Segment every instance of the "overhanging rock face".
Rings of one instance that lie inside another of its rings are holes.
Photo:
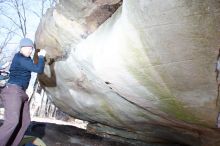
[[[36,42],[37,48],[45,48],[48,53],[47,60],[53,60],[45,67],[45,73],[39,77],[43,86],[51,96],[54,103],[67,113],[75,117],[91,122],[87,129],[91,132],[115,138],[123,137],[148,143],[180,143],[197,146],[202,145],[216,146],[220,144],[218,140],[219,134],[218,130],[214,130],[219,109],[219,105],[217,85],[215,78],[215,64],[218,51],[220,34],[219,30],[220,26],[220,3],[214,0],[184,0],[180,1],[174,0],[167,1],[157,0],[126,0],[122,2],[118,0],[93,1],[89,0],[82,1],[76,0],[62,0],[54,10],[49,10],[40,23],[36,36]]]

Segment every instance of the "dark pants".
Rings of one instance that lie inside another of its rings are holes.
[[[3,88],[0,95],[1,95],[2,101],[5,109],[4,116],[4,122],[2,126],[0,128],[0,146],[18,146],[18,145],[23,137],[25,132],[28,127],[30,123],[30,119],[29,106],[28,97],[24,90],[20,87],[16,85],[12,84],[8,84],[5,88]]]

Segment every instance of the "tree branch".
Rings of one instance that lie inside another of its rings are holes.
[[[22,4],[23,16],[23,25],[25,33],[25,36],[23,37],[25,37],[27,33],[26,20],[27,20],[26,17],[26,10],[25,9],[23,0],[22,0]]]
[[[14,28],[16,29],[12,30],[6,27],[2,26],[0,27],[8,31],[10,31],[14,34],[20,37],[23,37],[18,33],[16,31],[18,28]],[[19,28],[19,29],[20,29],[21,28]]]
[[[20,26],[14,19],[3,13],[1,14],[7,18],[18,27],[20,28]]]
[[[19,8],[18,1],[16,0],[15,1],[14,5],[15,4],[17,14],[19,18],[20,25],[21,31],[23,35],[24,38],[26,35],[26,27],[25,29],[26,25],[26,18],[22,18],[22,15],[20,11],[19,12]],[[22,4],[23,4],[23,0],[22,0]],[[24,8],[23,6],[21,7]],[[24,9],[22,10],[25,11]]]
[[[8,42],[12,39],[12,30],[11,32],[12,28],[13,27],[11,27],[8,32],[2,43],[0,45],[0,53],[1,53],[3,49],[7,46]]]

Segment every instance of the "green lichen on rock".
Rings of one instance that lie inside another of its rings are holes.
[[[149,98],[149,100],[155,100],[155,102],[159,102],[159,106],[157,105],[160,110],[166,113],[172,117],[176,118],[176,119],[194,123],[198,123],[200,121],[199,120],[196,116],[192,114],[189,109],[184,108],[184,104],[179,101],[178,101],[177,97],[173,96],[166,85],[163,81],[158,72],[153,67],[148,59],[147,52],[143,51],[149,49],[137,48],[133,45],[132,41],[126,41],[129,42],[128,46],[131,47],[129,53],[127,54],[131,59],[132,57],[132,62],[130,62],[126,65],[128,70],[134,77],[137,81],[149,91],[152,93],[153,97],[151,95],[147,95],[142,98]]]
[[[114,113],[113,109],[111,109],[111,107],[104,101],[103,100],[101,106],[104,111],[107,112],[108,116],[109,115],[111,119],[111,121],[115,121],[116,124],[117,122],[123,125],[125,124],[120,118],[117,114]]]
[[[172,94],[167,93],[166,88],[164,91],[160,85],[157,85],[147,77],[146,79],[143,74],[136,69],[130,69],[133,70],[133,72],[135,76],[142,85],[147,88],[158,98],[159,98],[160,107],[159,107],[162,111],[171,115],[180,120],[182,120],[190,122],[198,122],[198,120],[194,115],[193,116],[189,110],[188,112],[186,108],[185,110],[183,103],[182,103],[175,98],[177,97],[172,96]],[[147,96],[144,98],[148,98]]]

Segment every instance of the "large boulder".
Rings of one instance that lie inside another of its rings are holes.
[[[49,63],[46,66],[44,74],[39,77],[41,84],[51,96],[54,103],[64,111],[74,117],[89,121],[88,131],[101,135],[143,141],[147,143],[179,143],[196,146],[203,145],[216,146],[220,144],[216,138],[220,136],[219,131],[215,130],[219,108],[218,89],[216,81],[215,64],[218,52],[220,33],[220,2],[213,0],[171,0],[167,1],[159,0],[126,0],[122,2],[118,0],[93,1],[89,0],[61,0],[55,9],[50,9],[41,21],[36,34],[36,46],[40,49],[44,48],[48,51],[47,59]]]

